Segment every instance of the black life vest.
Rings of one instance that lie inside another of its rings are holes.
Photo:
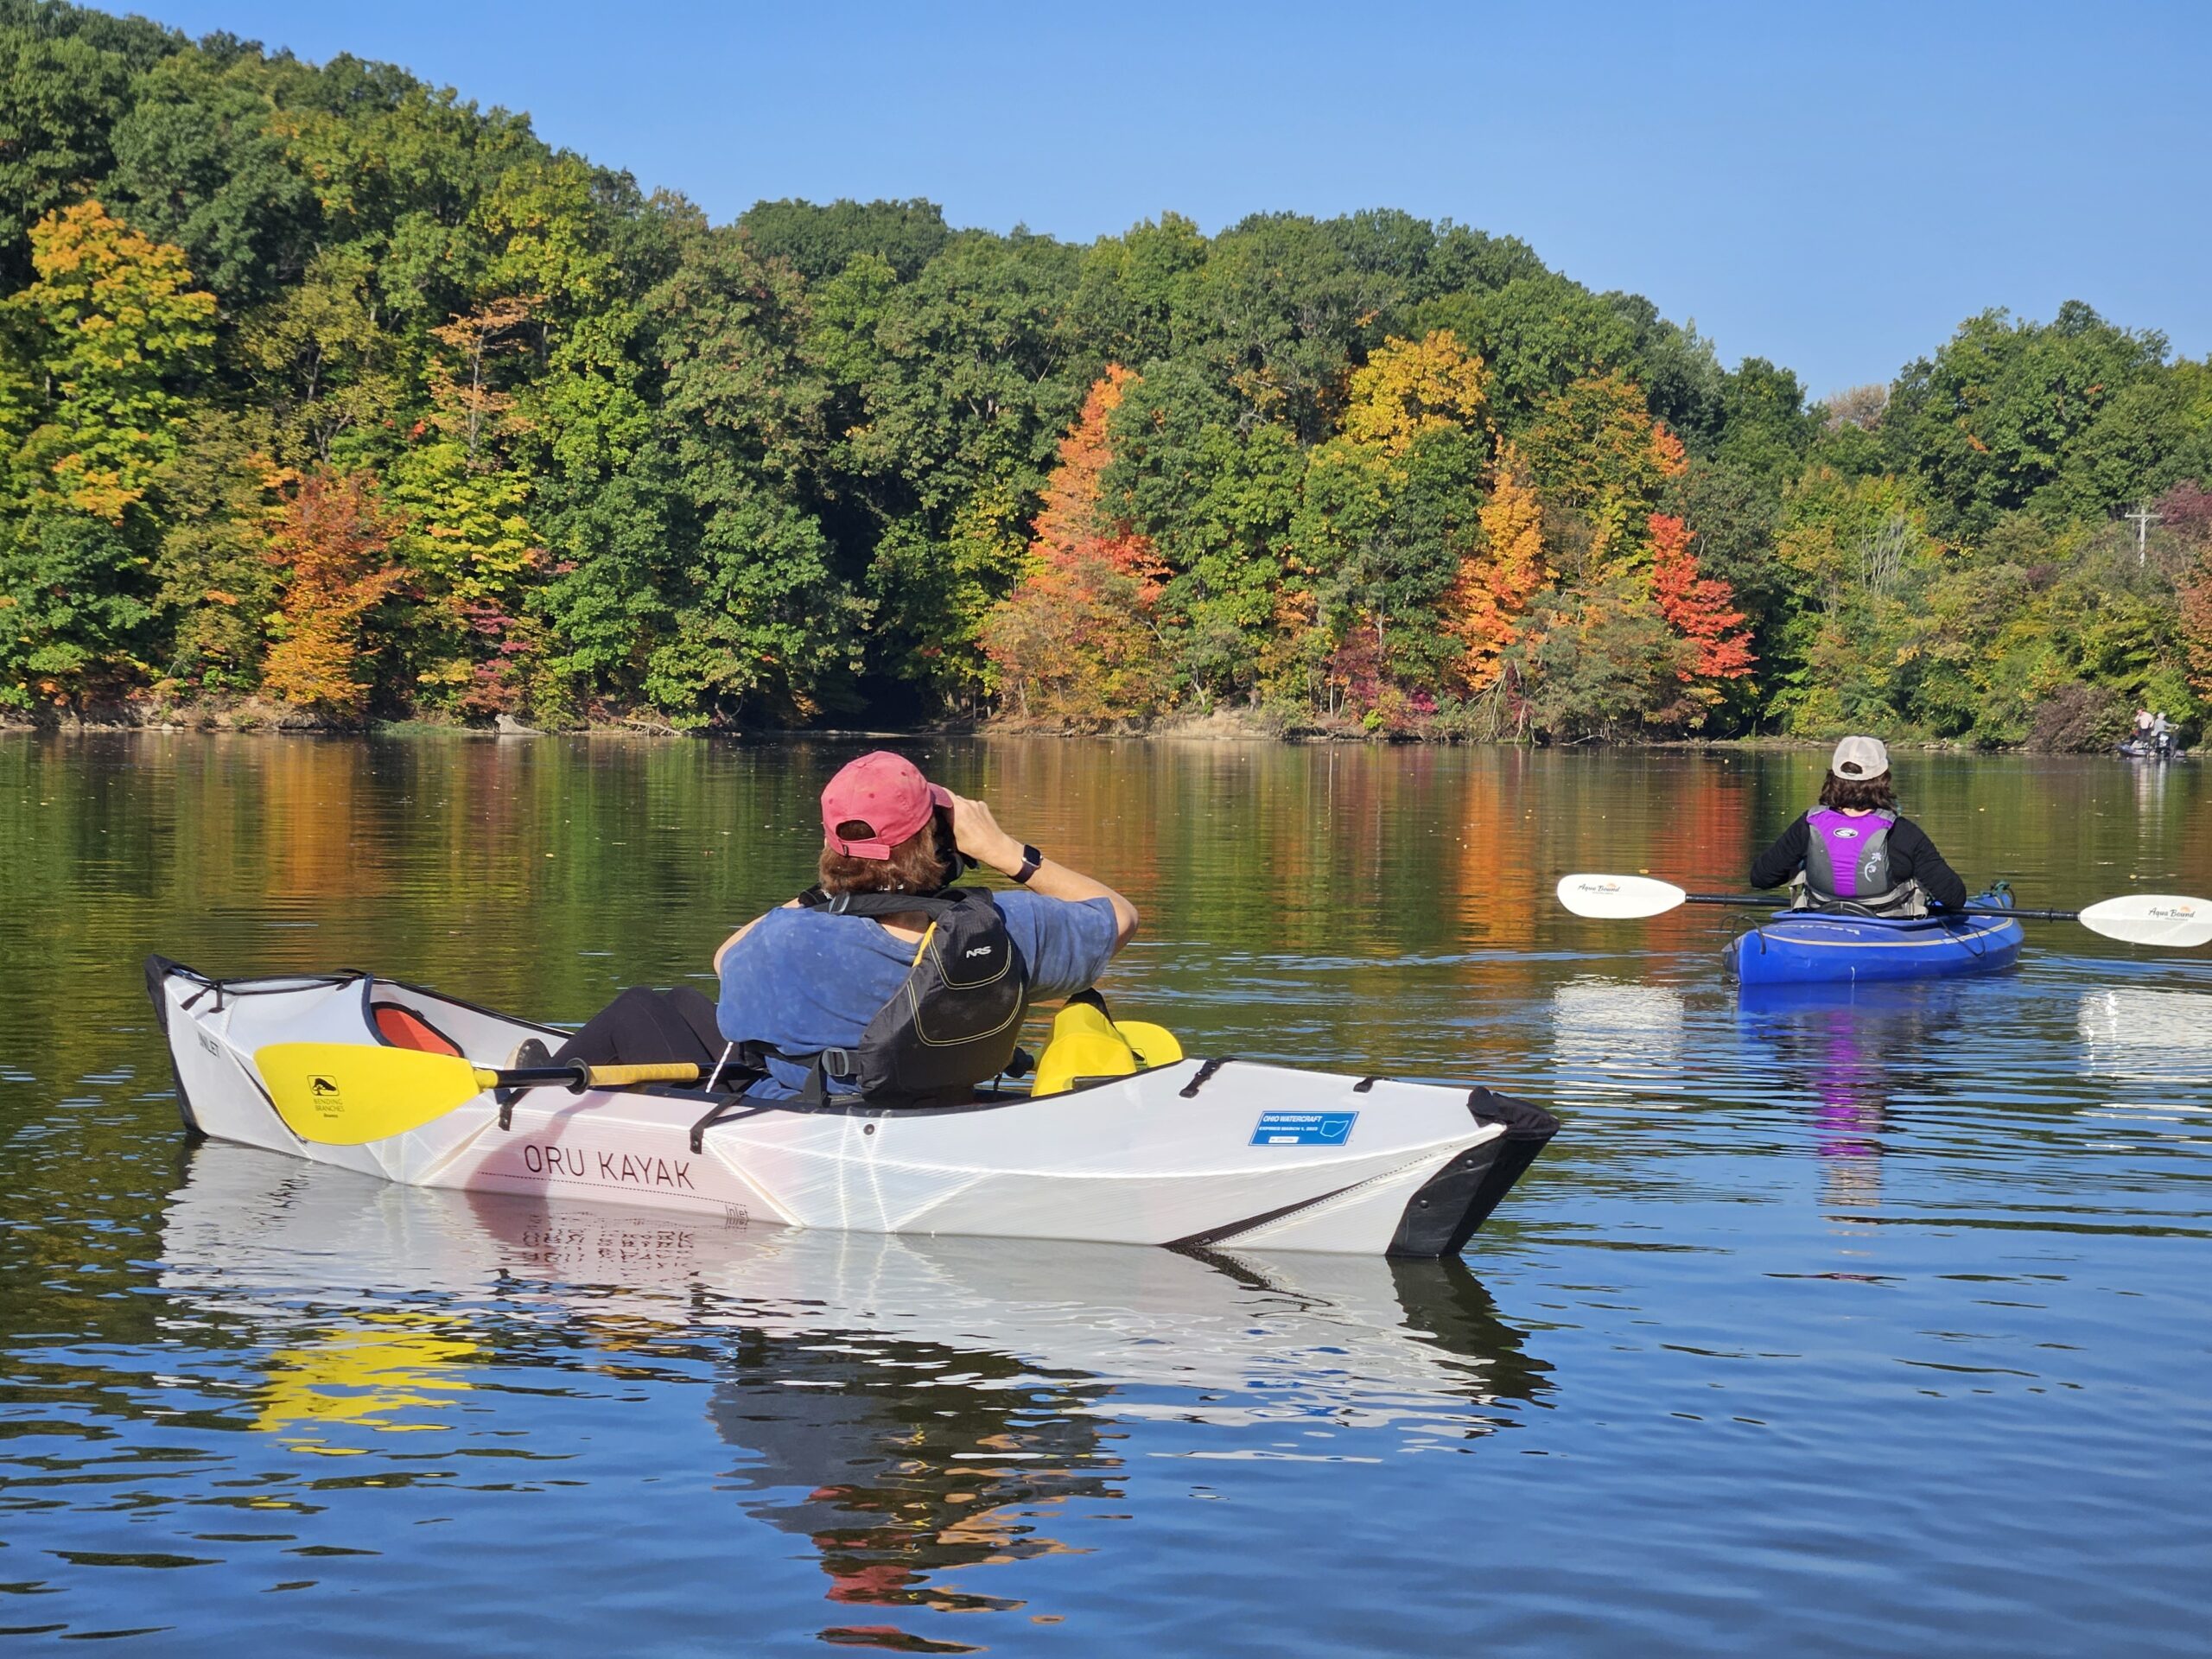
[[[1029,976],[991,894],[980,889],[948,890],[931,896],[887,892],[824,896],[817,889],[801,896],[802,906],[831,913],[873,917],[923,913],[931,920],[900,989],[874,1014],[857,1047],[799,1055],[762,1045],[747,1045],[751,1058],[766,1054],[811,1068],[799,1100],[817,1105],[828,1100],[830,1079],[850,1080],[864,1100],[886,1105],[923,1105],[963,1101],[1011,1063],[1026,1008]]]

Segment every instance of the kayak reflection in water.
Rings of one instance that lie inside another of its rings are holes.
[[[1966,1020],[1960,981],[1899,984],[1794,985],[1758,988],[1738,997],[1738,1015],[1744,1035],[1767,1052],[1775,1066],[1809,1103],[1823,1204],[1839,1221],[1878,1208],[1882,1199],[1881,1161],[1898,1128],[1898,1101],[1926,1096],[1944,1087],[1936,1057]]]
[[[813,1544],[836,1605],[955,1611],[1020,1611],[1022,1599],[973,1587],[972,1569],[1096,1548],[1096,1503],[1126,1497],[1130,1459],[1188,1452],[1187,1435],[1202,1432],[1215,1455],[1254,1455],[1291,1432],[1319,1435],[1354,1457],[1472,1450],[1520,1419],[1507,1405],[1548,1395],[1550,1375],[1463,1262],[1360,1262],[1345,1269],[1307,1261],[1280,1274],[1228,1258],[1184,1257],[1141,1273],[1097,1249],[1049,1244],[1021,1255],[933,1242],[925,1254],[884,1245],[885,1254],[935,1267],[929,1278],[856,1276],[873,1297],[902,1298],[896,1320],[823,1299],[808,1304],[804,1329],[750,1328],[728,1341],[709,1408],[716,1433],[745,1456],[727,1478],[750,1514]],[[822,1633],[836,1643],[936,1651],[892,1627],[868,1624]]]
[[[1795,881],[1800,886],[1792,907],[1849,910],[1875,915],[1924,914],[1929,904],[1955,911],[1967,903],[1967,888],[1919,826],[1898,814],[1885,747],[1877,738],[1853,734],[1838,743],[1815,807],[1801,816],[1751,864],[1751,885],[1766,890]]]
[[[715,951],[719,1005],[692,990],[626,989],[549,1058],[600,1065],[693,1062],[760,1098],[824,1098],[861,1092],[892,1104],[963,1099],[1007,1067],[1027,1005],[1086,991],[1137,928],[1135,907],[1105,884],[1052,861],[999,827],[989,806],[935,785],[906,758],[879,750],[850,762],[832,779],[820,798],[824,843],[817,865],[819,887],[741,927]],[[1021,890],[996,893],[952,887],[966,864],[995,868]],[[539,1063],[520,1050],[511,1064]]]
[[[1014,1611],[1021,1602],[941,1583],[948,1573],[1067,1551],[1052,1521],[1069,1503],[1122,1497],[1121,1455],[1103,1443],[1109,1389],[1097,1380],[1011,1355],[899,1339],[861,1330],[791,1340],[757,1332],[733,1344],[710,1412],[720,1437],[748,1455],[731,1478],[760,1519],[812,1541],[835,1603],[957,1611]],[[958,1376],[957,1387],[921,1386],[938,1376]]]

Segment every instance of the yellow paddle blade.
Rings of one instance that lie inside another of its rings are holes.
[[[1082,1080],[1124,1076],[1181,1060],[1185,1057],[1179,1041],[1164,1027],[1147,1021],[1111,1021],[1094,1001],[1067,1003],[1054,1018],[1052,1039],[1039,1058],[1032,1091],[1037,1097],[1063,1092]]]
[[[1185,1057],[1179,1039],[1165,1027],[1151,1022],[1131,1020],[1116,1021],[1116,1029],[1135,1053],[1141,1067],[1147,1070],[1179,1062]]]
[[[462,1058],[361,1044],[287,1043],[257,1049],[254,1059],[280,1116],[302,1139],[322,1144],[358,1145],[406,1133],[442,1116],[494,1084],[497,1073],[479,1069]]]
[[[1052,1039],[1039,1057],[1032,1088],[1033,1096],[1041,1096],[1065,1092],[1079,1079],[1129,1075],[1137,1070],[1136,1058],[1128,1044],[1094,1001],[1069,1002],[1054,1017]]]

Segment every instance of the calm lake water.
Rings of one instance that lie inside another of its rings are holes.
[[[219,975],[359,965],[553,1020],[578,1022],[618,987],[694,976],[729,926],[803,886],[816,844],[813,793],[851,747],[438,738],[361,741],[147,735],[0,744],[0,1630],[33,1641],[132,1633],[148,1651],[235,1653],[306,1635],[328,1652],[817,1651],[821,1643],[926,1653],[2205,1653],[2212,1605],[2212,958],[2137,951],[2048,925],[2007,976],[1833,1000],[1743,1007],[1718,969],[1728,912],[1601,925],[1565,917],[1549,891],[1567,869],[1617,869],[1732,888],[1753,849],[1810,799],[1821,758],[986,741],[912,745],[938,778],[993,799],[1009,828],[1131,893],[1146,928],[1106,988],[1201,1052],[1496,1084],[1554,1106],[1567,1128],[1460,1264],[1285,1257],[1220,1266],[1160,1251],[753,1233],[400,1191],[265,1154],[182,1141],[138,963],[153,949]],[[1900,757],[1906,803],[1972,882],[2008,876],[2026,904],[2069,906],[2126,890],[2212,890],[2212,803],[2201,765]]]

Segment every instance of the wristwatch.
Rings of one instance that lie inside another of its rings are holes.
[[[1012,874],[1011,879],[1017,884],[1027,885],[1040,868],[1044,861],[1044,855],[1033,845],[1025,844],[1023,848],[1023,860],[1019,868]]]

